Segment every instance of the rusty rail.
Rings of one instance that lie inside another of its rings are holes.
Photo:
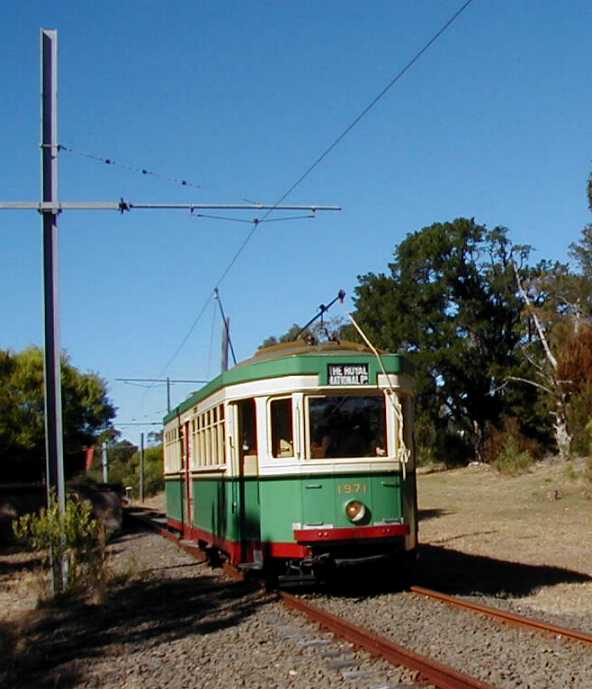
[[[526,617],[507,611],[474,603],[452,596],[418,586],[413,586],[409,589],[414,593],[447,603],[447,604],[477,612],[512,625],[532,629],[578,641],[592,645],[592,636],[576,630],[570,629],[547,623],[543,621]]]
[[[319,608],[304,600],[283,592],[279,595],[287,606],[304,614],[313,621],[356,646],[397,666],[403,666],[418,672],[423,679],[442,689],[493,689],[490,685],[457,671],[438,662],[410,651],[399,646],[387,639],[361,627],[356,626],[345,620]]]

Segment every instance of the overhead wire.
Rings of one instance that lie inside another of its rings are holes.
[[[374,108],[395,85],[420,59],[431,47],[463,13],[472,4],[473,0],[466,0],[432,36],[390,80],[385,86],[361,111],[332,142],[279,198],[271,208],[266,211],[260,221],[253,226],[214,285],[214,290],[220,287],[253,237],[258,228],[277,208],[320,164],[341,142]],[[189,338],[212,297],[211,293],[207,298],[198,315],[163,370],[166,371],[178,355]]]
[[[73,154],[101,163],[115,167],[121,168],[131,172],[138,173],[145,176],[149,176],[161,179],[182,186],[203,190],[202,185],[194,183],[185,178],[177,177],[164,174],[148,168],[139,166],[109,157],[105,157],[92,153],[82,151],[66,145],[60,144],[58,150]]]
[[[315,212],[305,215],[292,216],[262,220],[258,218],[249,219],[207,214],[199,213],[192,213],[192,217],[216,220],[223,220],[229,222],[234,222],[246,224],[253,224],[255,225],[265,223],[305,219],[313,219],[317,217]]]
[[[144,176],[148,176],[163,180],[182,187],[197,189],[201,191],[229,191],[221,189],[215,189],[209,186],[193,182],[185,177],[179,177],[163,173],[148,167],[129,162],[123,161],[110,156],[104,156],[91,152],[83,151],[68,145],[58,144],[58,150],[64,152],[116,168],[120,168],[130,172]],[[244,193],[240,192],[239,196],[243,197],[242,201],[255,204],[260,202],[249,199],[244,197]]]

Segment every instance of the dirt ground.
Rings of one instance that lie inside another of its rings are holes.
[[[592,611],[592,486],[584,480],[584,461],[573,460],[567,464],[554,460],[538,463],[528,474],[514,477],[502,476],[488,465],[476,464],[463,469],[433,473],[422,473],[418,478],[418,501],[420,513],[420,540],[427,552],[437,549],[440,563],[444,554],[468,565],[478,562],[480,566],[473,569],[473,575],[486,571],[498,578],[498,586],[493,581],[487,593],[523,599],[528,607],[546,612],[584,614]],[[513,562],[524,566],[512,567]]]

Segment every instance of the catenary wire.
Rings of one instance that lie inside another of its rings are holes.
[[[431,47],[462,14],[472,4],[473,0],[466,0],[449,18],[442,26],[413,56],[390,80],[386,85],[352,121],[314,161],[287,190],[251,229],[228,264],[215,284],[214,289],[219,288],[222,283],[234,266],[238,259],[252,239],[260,224],[265,221],[273,212],[318,166],[360,122],[384,97],[403,76],[410,70]],[[176,358],[188,340],[212,297],[210,293],[204,303],[197,317],[169,360],[163,370],[164,373]]]

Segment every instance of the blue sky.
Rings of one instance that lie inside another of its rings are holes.
[[[59,142],[75,150],[159,172],[162,177],[146,176],[70,153],[60,155],[61,200],[105,200],[207,202],[276,201],[460,5],[454,0],[412,0],[360,2],[63,2],[4,3],[0,11],[4,39],[0,45],[0,82],[4,94],[0,111],[0,199],[33,201],[39,198],[39,28],[56,28],[59,33]],[[566,259],[568,248],[590,220],[584,188],[592,166],[592,78],[589,47],[592,7],[589,2],[475,0],[465,13],[287,200],[293,202],[336,203],[343,212],[261,226],[220,287],[225,309],[231,315],[234,345],[239,359],[249,357],[265,337],[304,322],[342,287],[351,296],[359,274],[382,271],[405,235],[431,223],[468,215],[489,226],[505,225],[514,242],[533,244],[537,258]],[[62,343],[79,369],[96,371],[106,379],[121,422],[160,420],[165,407],[165,388],[143,389],[115,382],[116,377],[210,378],[218,371],[220,322],[211,303],[176,358],[167,366],[250,227],[246,224],[193,218],[185,212],[138,211],[124,216],[105,212],[68,212],[59,217]],[[17,350],[42,342],[41,223],[36,212],[0,211],[0,347]],[[172,402],[179,403],[191,387],[175,386]],[[185,178],[201,188],[181,187],[166,178]],[[141,427],[126,427],[126,435],[134,440]]]

